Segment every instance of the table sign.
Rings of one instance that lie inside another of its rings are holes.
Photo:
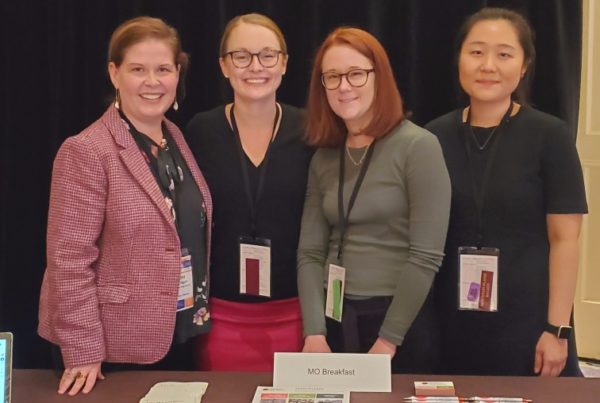
[[[391,392],[391,357],[386,354],[359,354],[337,353],[275,353],[274,366],[273,386],[278,388],[295,387],[325,387],[330,389],[345,390],[356,392]]]

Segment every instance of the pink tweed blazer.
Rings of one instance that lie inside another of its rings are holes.
[[[164,356],[170,347],[174,330],[180,270],[180,243],[171,214],[153,175],[133,138],[115,108],[111,105],[101,118],[78,135],[68,138],[61,147],[54,161],[47,232],[47,265],[41,289],[38,332],[44,338],[60,346],[65,366],[69,368],[104,361],[142,364],[156,362]],[[165,122],[203,195],[207,216],[207,251],[210,251],[210,230],[212,223],[212,202],[207,185],[179,129],[169,121]]]

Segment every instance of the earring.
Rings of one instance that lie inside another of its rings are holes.
[[[114,104],[115,108],[119,110],[120,108],[120,95],[118,87],[116,90],[115,100]]]
[[[179,108],[179,106],[177,101],[176,99],[173,105],[173,110],[177,111]]]

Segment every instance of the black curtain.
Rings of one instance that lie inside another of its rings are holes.
[[[113,94],[106,72],[107,45],[111,32],[124,20],[141,14],[162,17],[179,30],[185,50],[191,54],[191,68],[187,85],[188,95],[177,113],[168,116],[183,127],[194,113],[231,100],[229,87],[218,68],[218,43],[225,23],[235,15],[256,11],[270,16],[280,25],[286,37],[290,54],[288,70],[278,94],[280,101],[299,106],[304,105],[313,53],[328,32],[341,24],[363,27],[379,38],[389,53],[399,87],[414,121],[420,125],[456,107],[454,54],[454,36],[464,18],[485,5],[514,8],[528,17],[537,33],[537,63],[531,103],[542,110],[563,118],[575,129],[577,121],[580,79],[582,6],[580,0],[481,1],[475,0],[172,0],[49,0],[45,1],[3,0],[0,4],[2,98],[0,156],[0,330],[15,332],[15,367],[47,367],[50,361],[48,346],[36,333],[39,290],[45,264],[45,235],[51,167],[56,151],[65,138],[79,132],[102,114]]]

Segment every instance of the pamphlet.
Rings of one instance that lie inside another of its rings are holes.
[[[200,403],[209,383],[204,382],[159,382],[151,387],[150,391],[141,399],[139,403]]]
[[[318,388],[278,388],[262,386],[258,386],[255,393],[252,403],[350,403],[350,391],[335,391]]]
[[[452,381],[414,381],[415,391],[416,396],[455,396],[455,390],[454,385]]]

